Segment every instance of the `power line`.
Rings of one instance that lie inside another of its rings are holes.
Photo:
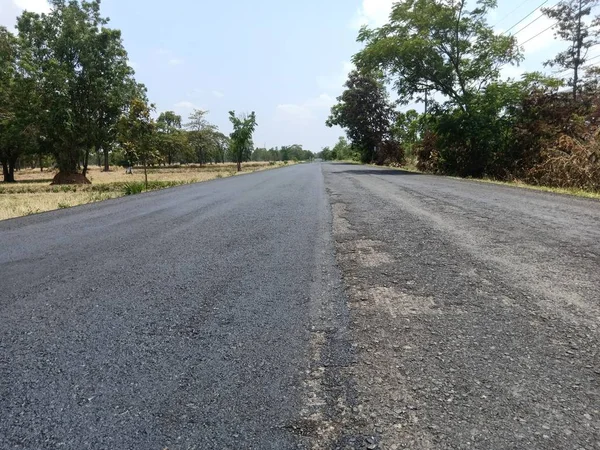
[[[545,14],[541,14],[536,18],[514,33],[513,32],[512,36],[515,36],[527,28],[541,18],[545,16]]]
[[[506,15],[504,16],[493,25],[492,28],[494,28],[505,19],[510,16],[519,9],[523,7],[525,3],[521,3],[520,5],[515,8]]]
[[[506,30],[502,33],[500,34],[505,34],[517,26],[533,14],[549,1],[550,0],[545,0],[545,1],[529,13],[516,23],[508,29]]]
[[[556,22],[555,22],[548,27],[530,38],[524,42],[520,43],[520,45],[524,45],[534,39],[552,28],[556,25]]]

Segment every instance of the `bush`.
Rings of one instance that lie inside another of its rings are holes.
[[[387,165],[398,166],[403,165],[405,161],[405,157],[404,150],[400,143],[394,140],[386,140],[380,144],[376,153],[375,158],[375,163],[378,165]]]
[[[125,195],[134,195],[142,193],[145,189],[145,184],[142,182],[127,182],[129,183],[125,183],[123,187],[123,191]]]
[[[440,154],[438,150],[438,138],[436,134],[432,132],[426,132],[422,141],[415,146],[417,158],[417,166],[418,170],[425,172],[438,173],[440,170]]]

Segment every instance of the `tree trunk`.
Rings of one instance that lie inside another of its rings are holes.
[[[43,166],[43,158],[41,152],[38,156],[39,165],[40,169],[40,172],[43,172],[44,167]]]
[[[240,172],[241,172],[241,160],[238,159],[237,164],[237,171]]]
[[[143,161],[144,174],[145,180],[145,189],[148,190],[148,181],[147,168],[147,164],[145,158]]]
[[[91,149],[87,148],[85,153],[84,160],[82,175],[85,177],[86,177],[88,168],[89,156],[90,150]]]
[[[17,161],[16,157],[12,158],[11,157],[7,158],[3,158],[1,161],[3,172],[4,183],[14,183],[15,181],[14,174],[15,168]]]
[[[109,152],[108,148],[104,148],[103,150],[104,156],[104,167],[103,171],[105,172],[109,172],[110,171],[109,160]]]
[[[5,183],[13,183],[15,182],[14,177],[14,170],[11,170],[7,159],[2,159],[1,164],[2,164],[3,174],[3,178]]]

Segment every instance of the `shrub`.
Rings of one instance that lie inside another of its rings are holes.
[[[387,140],[381,143],[376,153],[376,157],[375,162],[379,165],[389,165],[396,166],[403,165],[405,161],[405,156],[403,147],[397,141],[393,140]]]
[[[145,188],[145,186],[143,182],[127,182],[129,183],[125,183],[123,187],[123,191],[125,195],[132,195],[139,194],[143,192]]]
[[[432,132],[426,132],[422,141],[415,146],[417,158],[417,166],[418,170],[425,172],[437,173],[440,169],[439,165],[440,155],[438,149],[438,138],[436,134]]]

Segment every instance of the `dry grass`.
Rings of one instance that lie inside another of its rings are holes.
[[[90,168],[88,178],[93,185],[80,186],[51,186],[50,184],[56,172],[25,169],[16,173],[17,183],[9,184],[0,183],[0,220],[6,219],[89,203],[100,201],[125,195],[124,184],[144,181],[143,169],[135,169],[133,175],[127,175],[123,168],[114,168],[109,172],[103,172],[98,168]],[[188,166],[149,169],[148,176],[150,182],[154,182],[174,184],[186,184],[200,182],[237,175],[235,164],[219,164],[202,167]],[[244,163],[241,174],[280,167],[284,164],[280,163],[272,164],[259,162]]]
[[[48,211],[101,201],[121,196],[121,194],[116,192],[101,193],[81,192],[72,192],[64,193],[59,193],[18,194],[6,194],[0,195],[0,220],[23,216]]]

